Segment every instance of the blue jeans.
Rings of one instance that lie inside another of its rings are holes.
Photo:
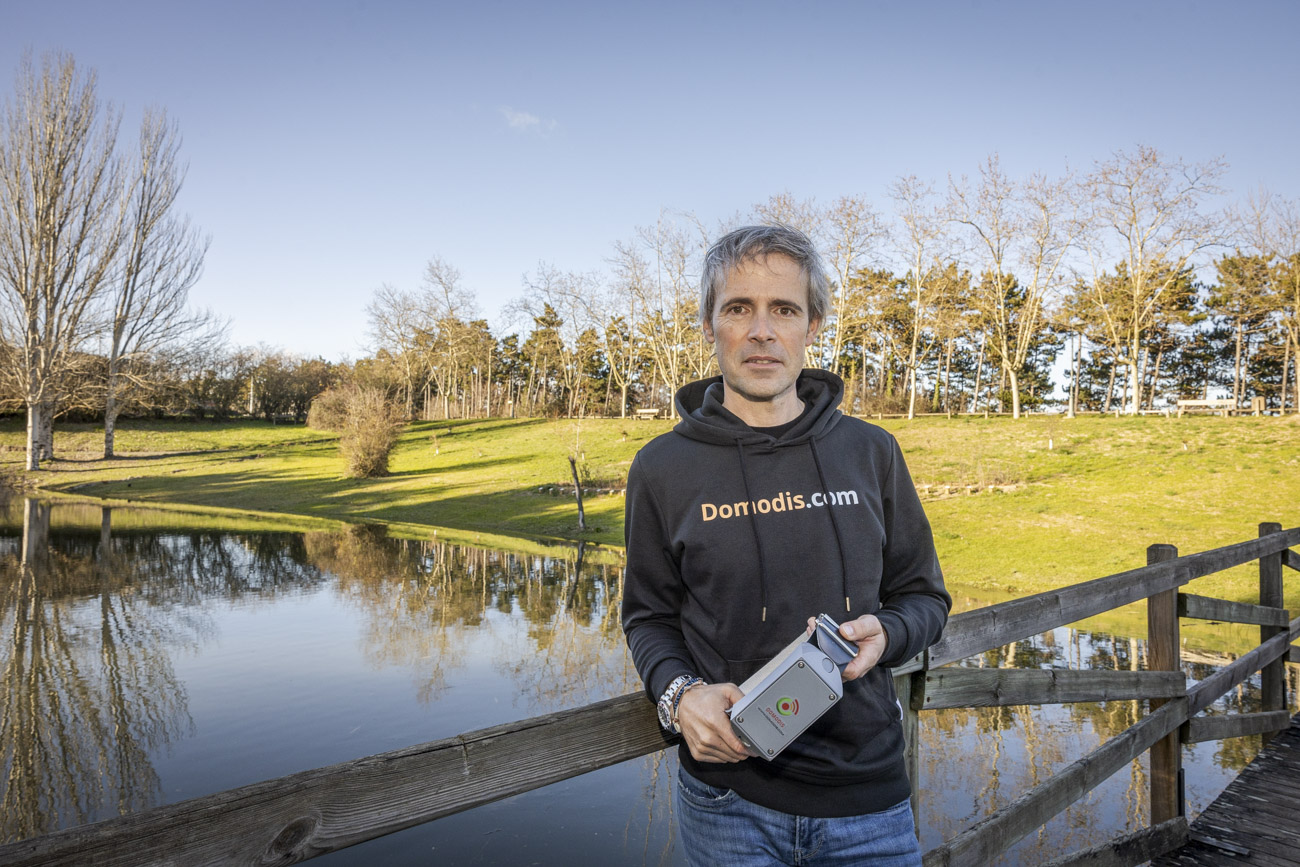
[[[821,865],[916,867],[921,864],[921,853],[909,800],[880,812],[842,818],[820,819],[787,814],[749,802],[732,791],[706,785],[679,768],[676,800],[682,841],[688,863],[694,867],[769,867],[773,865]]]

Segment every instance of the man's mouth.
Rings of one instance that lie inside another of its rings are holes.
[[[745,364],[766,365],[778,365],[781,363],[777,358],[766,356],[754,356],[746,359]]]

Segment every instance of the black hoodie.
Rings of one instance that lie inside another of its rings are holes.
[[[952,602],[944,588],[930,529],[895,439],[884,430],[838,412],[844,382],[827,371],[804,369],[796,386],[807,411],[777,438],[751,428],[722,405],[723,387],[719,377],[688,384],[675,396],[681,423],[640,450],[629,472],[626,499],[627,564],[621,619],[633,659],[653,702],[679,674],[697,674],[709,683],[741,683],[805,629],[807,618],[825,612],[842,623],[868,613],[877,615],[889,641],[878,666],[846,686],[845,697],[773,761],[753,758],[735,764],[695,762],[684,745],[678,751],[683,767],[696,778],[773,809],[804,816],[833,817],[880,811],[903,801],[911,793],[904,769],[901,714],[888,668],[914,656],[938,640]]]

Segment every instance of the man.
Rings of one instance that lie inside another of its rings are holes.
[[[691,864],[920,864],[903,757],[902,715],[888,667],[908,660],[938,639],[950,608],[926,519],[894,438],[881,429],[839,413],[843,381],[824,370],[803,369],[804,354],[827,315],[830,289],[818,255],[806,235],[785,227],[748,227],[726,234],[707,252],[700,286],[703,336],[714,345],[722,376],[686,385],[675,397],[681,423],[640,450],[629,473],[626,504],[627,569],[621,618],[635,664],[667,730],[681,733],[678,811],[684,849]],[[841,633],[859,647],[857,657],[844,669],[845,697],[772,761],[750,756],[731,728],[726,710],[743,696],[737,686],[784,647],[821,611],[842,622]]]

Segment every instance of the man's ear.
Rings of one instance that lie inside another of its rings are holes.
[[[711,320],[704,320],[701,325],[703,334],[707,343],[712,344],[715,342],[715,335]]]
[[[814,342],[822,324],[822,319],[810,319],[807,335],[806,334],[805,346],[811,346]]]

